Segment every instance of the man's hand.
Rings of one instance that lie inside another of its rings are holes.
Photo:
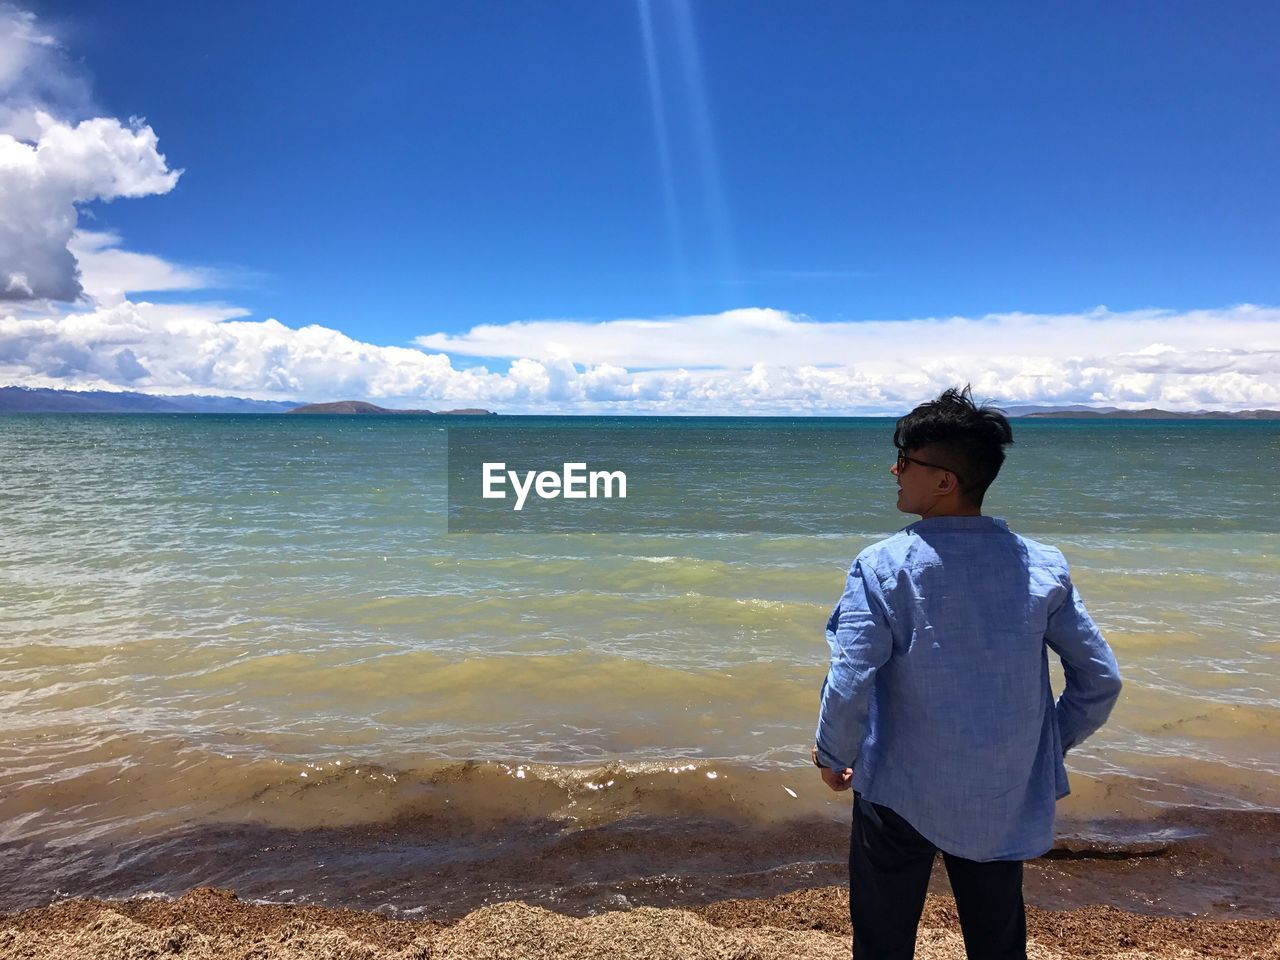
[[[822,779],[831,790],[838,792],[850,789],[853,770],[849,767],[840,772],[823,767],[820,771]]]

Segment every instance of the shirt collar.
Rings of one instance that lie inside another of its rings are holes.
[[[917,532],[943,530],[972,531],[990,531],[999,530],[1008,531],[1008,524],[1003,518],[984,516],[956,516],[952,515],[920,519],[902,529],[907,532]]]

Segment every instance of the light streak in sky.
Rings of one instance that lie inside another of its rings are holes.
[[[672,257],[681,294],[687,293],[689,253],[685,235],[686,210],[681,206],[676,148],[683,139],[689,144],[694,183],[703,214],[696,218],[702,229],[691,238],[706,244],[719,282],[735,280],[737,272],[729,208],[724,192],[716,136],[691,7],[688,0],[666,0],[662,6],[670,11],[679,70],[674,88],[665,87],[652,0],[636,0],[648,89]],[[687,124],[686,137],[680,138],[680,124],[673,125],[669,106],[678,108]]]
[[[654,37],[652,17],[649,0],[637,0],[647,77],[647,83],[663,190],[664,202],[673,264],[682,295],[687,282],[679,206],[677,201],[670,143],[660,67]]]

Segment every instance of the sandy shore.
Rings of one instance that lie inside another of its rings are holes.
[[[849,957],[847,895],[841,887],[823,887],[760,900],[729,900],[689,910],[643,908],[613,911],[589,917],[570,917],[514,901],[486,906],[452,922],[398,920],[371,912],[307,906],[252,905],[221,889],[197,888],[175,901],[144,899],[116,902],[74,900],[0,916],[0,955],[8,960],[69,960],[180,957],[202,960],[476,960],[480,958],[534,960],[713,958],[740,960],[812,960]],[[1030,956],[1042,960],[1061,958],[1280,958],[1280,920],[1221,920],[1148,917],[1103,906],[1064,912],[1028,909]],[[931,895],[922,921],[917,956],[923,959],[965,957],[952,900]]]

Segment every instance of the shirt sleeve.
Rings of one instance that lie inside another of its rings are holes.
[[[893,648],[888,606],[875,571],[859,556],[850,570],[844,592],[827,623],[826,636],[831,655],[829,671],[823,686],[816,738],[818,760],[825,767],[836,770],[852,768],[867,732],[869,703],[876,671],[888,660]]]
[[[1121,681],[1117,662],[1111,649],[1088,613],[1064,566],[1062,578],[1066,594],[1049,616],[1045,640],[1061,659],[1065,677],[1065,687],[1055,706],[1061,739],[1064,752],[1078,745],[1104,724],[1119,696]]]

